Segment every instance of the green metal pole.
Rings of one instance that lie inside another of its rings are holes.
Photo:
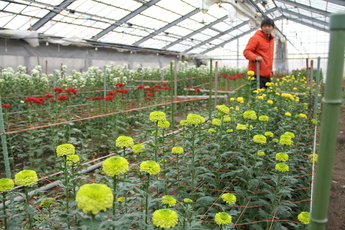
[[[332,176],[332,172],[336,147],[336,141],[338,129],[338,123],[340,111],[340,107],[342,103],[342,96],[341,92],[342,88],[344,61],[345,37],[345,13],[337,13],[330,16],[330,39],[327,75],[325,90],[323,101],[323,109],[321,123],[320,145],[318,153],[319,157],[318,164],[316,170],[315,184],[312,199],[312,208],[310,216],[310,230],[325,230],[326,226]]]
[[[314,95],[314,110],[313,119],[316,119],[317,118],[318,104],[319,85],[320,81],[320,57],[318,57],[317,69],[316,78],[315,97]]]
[[[5,129],[3,115],[2,109],[1,104],[2,106],[1,97],[0,95],[0,133],[2,146],[4,159],[5,168],[6,176],[7,178],[11,178],[11,173],[9,160],[8,155],[7,143]]]

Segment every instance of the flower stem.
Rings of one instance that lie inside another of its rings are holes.
[[[69,194],[67,186],[68,188],[68,182],[67,165],[67,157],[68,156],[64,155],[64,172],[65,188],[66,204],[66,210],[67,226],[69,230],[70,228],[69,211]]]
[[[194,189],[195,185],[194,187],[195,175],[195,127],[193,124],[192,133],[192,167],[191,165],[192,169],[191,168],[192,175],[191,175],[192,177],[192,189],[194,193]]]
[[[7,227],[7,220],[6,209],[6,205],[5,200],[6,202],[5,192],[2,192],[3,200],[3,207],[4,221],[4,230],[5,230],[9,229]]]
[[[113,206],[113,219],[115,219],[116,211],[116,193],[117,181],[117,177],[116,174],[113,178],[113,191],[114,195]],[[116,226],[115,228],[115,224],[112,229],[115,230]]]
[[[146,190],[145,205],[145,227],[148,222],[148,193],[150,181],[150,174],[146,174],[148,175],[147,182]],[[146,227],[145,228],[146,230]]]
[[[25,204],[27,208],[29,205],[29,198],[28,189],[26,186],[25,188],[24,192],[25,191],[26,202]],[[32,222],[32,217],[30,212],[28,212],[27,215],[28,215],[29,223],[29,229],[31,230],[33,229]]]
[[[157,163],[158,161],[158,154],[157,150],[158,138],[158,120],[156,123],[155,136],[155,138],[154,143],[155,141],[154,146],[154,159]]]

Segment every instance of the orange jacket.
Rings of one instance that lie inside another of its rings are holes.
[[[272,76],[273,59],[274,53],[274,36],[270,34],[270,40],[267,35],[262,32],[262,30],[258,30],[249,40],[247,45],[243,53],[245,57],[245,58],[249,60],[248,69],[248,71],[254,71],[256,75],[256,63],[255,61],[256,57],[260,56],[263,58],[263,62],[260,63],[260,76],[268,78]]]

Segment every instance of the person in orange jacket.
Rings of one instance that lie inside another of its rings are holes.
[[[243,52],[244,57],[249,60],[248,71],[254,71],[256,76],[256,62],[260,62],[260,88],[267,88],[266,83],[271,82],[272,70],[273,66],[274,46],[274,36],[271,34],[275,27],[273,19],[266,18],[261,21],[261,30],[256,31],[256,32],[249,40]]]

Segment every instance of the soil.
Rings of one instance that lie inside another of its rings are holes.
[[[328,230],[345,230],[345,106],[341,106],[341,112],[339,122],[339,128],[337,140],[337,145],[333,171],[331,190],[331,194],[329,202],[328,215],[328,222],[326,226]]]

